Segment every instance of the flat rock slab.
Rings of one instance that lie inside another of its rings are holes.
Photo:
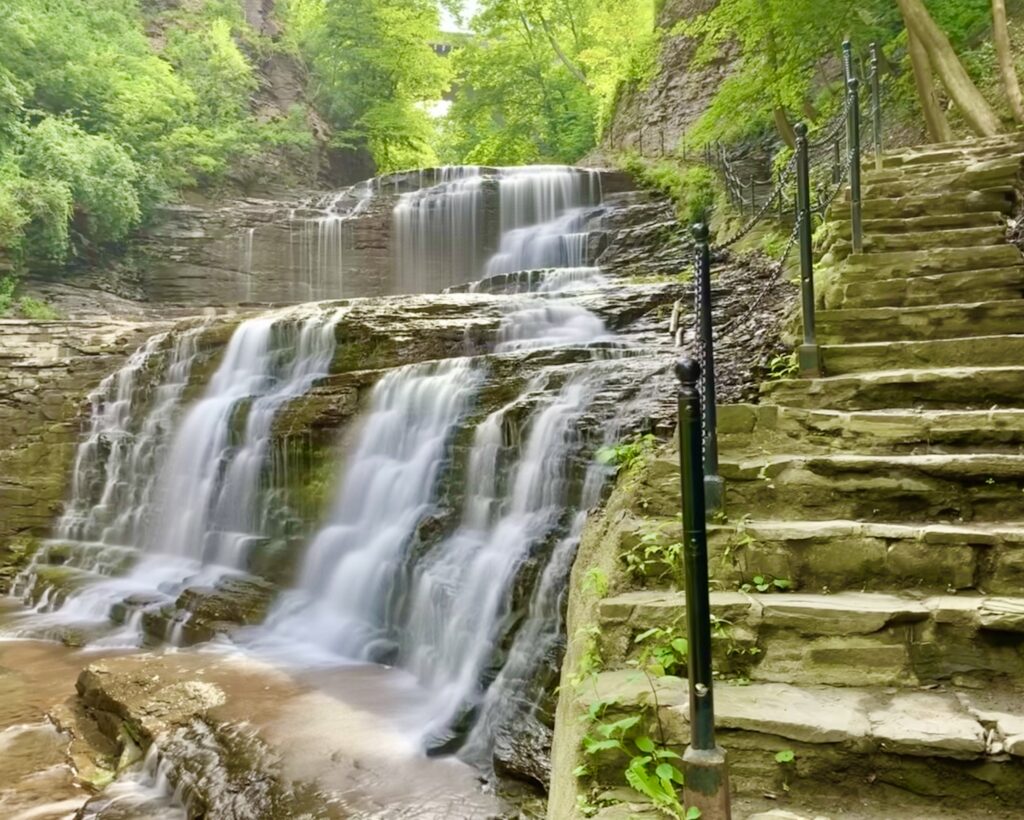
[[[880,690],[831,687],[802,688],[782,683],[768,683],[739,686],[720,682],[714,689],[716,721],[721,728],[776,736],[813,744],[841,744],[861,752],[873,748],[893,754],[955,758],[978,758],[987,752],[985,726],[951,694],[909,691],[890,694]],[[650,679],[635,669],[601,674],[588,700],[613,701],[623,707],[654,703],[655,693],[660,707],[680,714],[687,721],[689,710],[687,682],[679,678]],[[1018,724],[1003,722],[1004,729],[1014,731]],[[672,738],[683,744],[687,740]]]

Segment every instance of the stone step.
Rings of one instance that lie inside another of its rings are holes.
[[[841,278],[828,286],[822,295],[822,300],[827,308],[834,309],[868,307],[939,305],[952,303],[975,301],[1003,301],[1024,298],[1024,266],[882,279],[859,279],[846,283]]]
[[[911,193],[902,197],[864,198],[862,202],[862,215],[865,220],[925,217],[932,215],[959,215],[971,213],[997,212],[1006,216],[1013,212],[1015,195],[1011,189],[1001,187],[997,189],[974,191],[948,191],[937,193]],[[839,198],[830,209],[830,217],[835,220],[849,220],[850,202]]]
[[[972,367],[905,369],[860,372],[816,379],[796,379],[765,383],[761,385],[762,397],[768,402],[820,409],[825,408],[841,410],[874,410],[905,408],[948,410],[1024,406],[1024,366],[986,368]]]
[[[1019,453],[1024,447],[1024,409],[947,410],[891,409],[856,411],[805,408],[764,403],[754,404],[721,405],[718,409],[718,429],[720,448],[724,454],[764,452],[811,453],[846,450],[869,452],[878,450],[910,454],[973,451]]]
[[[906,276],[927,275],[1013,267],[1021,265],[1021,253],[1014,245],[1004,244],[976,247],[949,247],[856,254],[849,255],[839,271],[843,282],[866,279],[872,281]]]
[[[1024,145],[1019,134],[1014,133],[985,139],[973,138],[966,140],[932,144],[883,155],[883,168],[904,167],[918,165],[929,165],[934,166],[968,157],[980,159],[995,156],[1004,156],[1008,153],[1024,151]]]
[[[1024,657],[1014,657],[1014,650],[1024,649],[1024,598],[971,594],[923,596],[869,592],[810,593],[754,591],[711,591],[711,614],[719,657],[717,666],[722,673],[740,674],[752,681],[825,684],[837,686],[917,685],[971,673],[1019,674],[1024,671]],[[669,644],[675,635],[685,635],[686,602],[683,592],[646,590],[604,599],[599,603],[598,616],[601,629],[601,655],[607,664],[635,663],[654,650],[658,639]],[[973,657],[969,663],[945,662],[952,657]],[[666,632],[652,637],[648,631],[657,627]]]
[[[720,460],[720,473],[726,482],[726,512],[755,517],[779,517],[784,510],[791,517],[806,520],[842,519],[911,522],[991,522],[1018,518],[1024,506],[1024,455],[998,453],[988,454],[868,454],[836,453],[819,455],[801,454]]]
[[[1006,168],[1011,175],[1014,170],[1019,170],[1024,156],[1018,153],[1007,153],[1005,149],[994,146],[971,152],[948,152],[944,159],[939,161],[906,163],[898,166],[885,166],[881,169],[876,169],[873,164],[864,164],[862,172],[862,180],[866,183],[888,182],[906,180],[916,183],[924,182],[935,177],[945,177],[955,174],[963,174],[981,169]]]
[[[878,342],[823,346],[822,351],[825,372],[829,377],[864,372],[921,368],[1012,367],[1024,364],[1024,334],[1018,335],[986,336],[918,341]]]
[[[949,168],[934,169],[932,173],[908,174],[894,174],[887,176],[890,172],[880,172],[876,182],[868,175],[862,186],[862,198],[895,197],[925,193],[937,193],[955,190],[982,190],[994,188],[1014,188],[1022,169],[1022,157],[1016,156],[1000,156],[968,163],[958,163]],[[845,198],[849,198],[850,192],[848,187],[845,192]]]
[[[818,311],[816,315],[816,330],[819,343],[824,345],[880,341],[901,341],[962,338],[974,336],[1016,335],[1024,326],[1024,299],[908,307],[873,307]]]
[[[917,525],[839,520],[815,521],[745,520],[736,524],[714,525],[708,535],[713,579],[727,588],[737,589],[759,577],[770,583],[784,578],[794,590],[837,592],[847,590],[909,590],[938,593],[971,590],[1000,595],[1018,595],[1024,586],[1024,524],[1001,523],[990,525]]]
[[[892,233],[864,233],[864,248],[866,253],[882,253],[937,248],[958,248],[999,245],[1007,245],[1004,227],[998,225],[944,229],[931,229],[923,231]]]
[[[990,227],[997,228],[1005,232],[1006,224],[1005,214],[997,210],[987,211],[926,214],[921,216],[872,218],[863,220],[863,231],[865,236],[888,235],[900,235],[930,231],[941,231],[955,229]],[[835,229],[838,236],[849,240],[851,235],[851,226],[848,218],[835,223]]]
[[[977,813],[953,815],[964,817],[1008,817],[1012,814],[990,815],[981,804],[1016,805],[1024,791],[1024,716],[1013,698],[989,696],[985,693],[944,690],[924,691],[779,683],[748,683],[716,680],[713,688],[717,739],[729,752],[731,781],[740,794],[771,788],[774,780],[784,779],[787,796],[797,799],[817,792],[836,775],[864,790],[883,782],[913,793],[945,798],[968,794]],[[647,715],[629,734],[655,737],[680,754],[689,741],[689,689],[685,679],[674,677],[650,678],[636,669],[601,672],[581,694],[578,709],[582,720],[590,709],[602,714],[609,723],[626,713]],[[621,752],[610,750],[597,753],[590,762],[602,783],[621,780],[625,759]],[[764,763],[782,749],[793,752],[792,770],[780,774]],[[878,808],[887,802],[880,794]],[[875,817],[891,817],[882,810]]]

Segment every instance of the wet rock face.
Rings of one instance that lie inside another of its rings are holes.
[[[607,141],[616,149],[634,149],[647,156],[659,156],[673,151],[681,138],[706,110],[737,56],[735,48],[725,47],[719,56],[706,65],[697,67],[690,65],[699,43],[696,39],[682,36],[666,36],[663,41],[659,66],[656,76],[646,88],[626,87],[618,103]],[[659,27],[666,30],[714,7],[719,0],[669,0],[663,5],[657,21]]]
[[[45,535],[63,496],[71,462],[78,440],[80,411],[88,393],[106,375],[115,369],[146,337],[166,327],[156,323],[0,320],[0,564],[4,564],[6,545],[15,535],[27,539]]]
[[[336,194],[320,194],[279,199],[257,197],[217,203],[196,200],[159,209],[151,225],[139,236],[130,258],[116,268],[94,275],[100,287],[146,301],[183,304],[280,303],[382,295],[405,291],[398,271],[394,211],[401,195],[437,184],[441,178],[437,169],[382,176]],[[599,259],[607,274],[633,275],[679,269],[679,254],[666,254],[666,249],[675,247],[669,224],[671,209],[667,202],[634,192],[634,181],[623,172],[600,171],[600,187],[606,204],[589,213],[587,229],[593,232],[589,262]],[[497,250],[500,226],[497,177],[486,177],[497,169],[481,168],[479,212],[475,221],[480,269],[447,285],[480,277],[484,261]],[[40,290],[75,307],[75,300],[61,291],[59,283],[39,281]]]

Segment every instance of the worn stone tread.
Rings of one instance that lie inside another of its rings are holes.
[[[837,344],[876,341],[900,341],[1017,334],[1024,325],[1024,298],[997,301],[906,307],[875,307],[820,311],[817,315],[818,340],[820,344]]]
[[[823,378],[782,380],[762,384],[761,391],[766,400],[781,404],[794,403],[807,408],[825,408],[855,410],[868,410],[888,408],[977,409],[1024,406],[1024,366],[980,367],[930,367],[857,372]]]
[[[824,306],[831,309],[880,307],[914,307],[972,301],[1002,301],[1021,298],[1024,294],[1024,266],[916,275],[899,275],[888,278],[867,277],[848,277],[830,284],[823,293]]]
[[[881,592],[844,591],[836,593],[712,591],[710,597],[712,612],[736,624],[743,617],[745,625],[786,628],[807,636],[823,635],[836,636],[871,635],[892,624],[931,620],[947,623],[954,622],[970,628],[1024,635],[1024,597],[970,594],[922,596]],[[680,623],[686,609],[684,593],[675,591],[642,590],[603,599],[599,605],[599,616],[603,625],[631,622],[641,627],[656,623]]]
[[[938,273],[975,270],[982,268],[1012,267],[1021,263],[1021,255],[1017,248],[1005,243],[980,247],[952,245],[934,248],[850,254],[846,259],[841,272],[845,281],[850,281],[850,277],[872,275],[876,278],[885,278],[904,272],[911,274]]]
[[[843,375],[856,372],[895,370],[910,370],[916,367],[1011,367],[1024,363],[1024,334],[1007,334],[995,336],[979,336],[962,338],[892,342],[870,342],[822,346],[826,372],[830,375]]]
[[[921,757],[972,759],[1002,754],[1007,738],[1000,735],[998,725],[989,736],[984,725],[953,693],[914,691],[895,692],[874,688],[802,687],[784,683],[754,683],[742,686],[720,681],[714,687],[716,723],[726,736],[733,731],[780,737],[806,744],[837,744],[855,753],[869,754],[875,751]],[[636,669],[602,672],[582,696],[584,704],[613,700],[618,708],[650,704],[656,695],[659,708],[665,715],[662,724],[678,734],[670,737],[672,743],[686,744],[689,710],[688,684],[683,678],[665,677],[651,681]],[[1017,725],[1003,721],[1011,730]]]

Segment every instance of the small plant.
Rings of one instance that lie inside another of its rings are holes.
[[[786,354],[782,354],[774,356],[768,361],[767,368],[767,379],[771,381],[796,378],[799,374],[799,364],[796,352]]]
[[[795,767],[795,761],[796,757],[795,752],[791,749],[784,749],[777,752],[774,756],[775,761],[780,765],[782,777],[782,789],[787,792],[790,790],[789,781]]]
[[[658,581],[668,578],[678,589],[682,589],[685,581],[682,560],[683,544],[678,541],[669,541],[659,529],[642,533],[638,544],[622,555],[628,572],[638,581],[642,582],[654,576],[653,580]]]
[[[600,648],[600,628],[595,625],[577,632],[578,637],[585,640],[585,647],[581,655],[575,672],[570,678],[570,683],[574,688],[578,688],[587,680],[594,679],[603,666],[603,659]]]
[[[741,584],[740,591],[744,592],[748,592],[756,591],[760,593],[768,593],[778,591],[783,592],[792,589],[792,583],[789,579],[779,578],[768,575],[754,575],[750,582]]]
[[[47,321],[59,318],[59,314],[48,304],[40,300],[25,296],[18,300],[18,307],[21,314],[28,319],[38,321]]]
[[[595,456],[599,463],[615,466],[618,472],[629,470],[642,461],[654,448],[656,444],[656,438],[651,434],[635,435],[631,440],[614,445],[599,448]]]
[[[583,591],[597,598],[602,598],[606,596],[609,588],[609,581],[606,573],[598,567],[592,567],[585,574],[582,587]]]
[[[634,790],[648,798],[658,807],[676,817],[686,816],[676,786],[683,786],[683,775],[673,761],[682,759],[679,754],[645,735],[627,741],[626,734],[640,723],[644,714],[635,714],[607,723],[596,723],[582,741],[585,754],[592,755],[613,750],[621,752],[630,758],[624,772],[625,780]]]
[[[13,303],[14,299],[14,294],[17,282],[13,276],[8,275],[0,278],[0,316],[6,315]]]
[[[634,639],[634,644],[645,644],[638,663],[646,672],[657,677],[676,674],[685,670],[688,658],[688,642],[686,638],[678,634],[674,628],[653,627],[637,635]]]

